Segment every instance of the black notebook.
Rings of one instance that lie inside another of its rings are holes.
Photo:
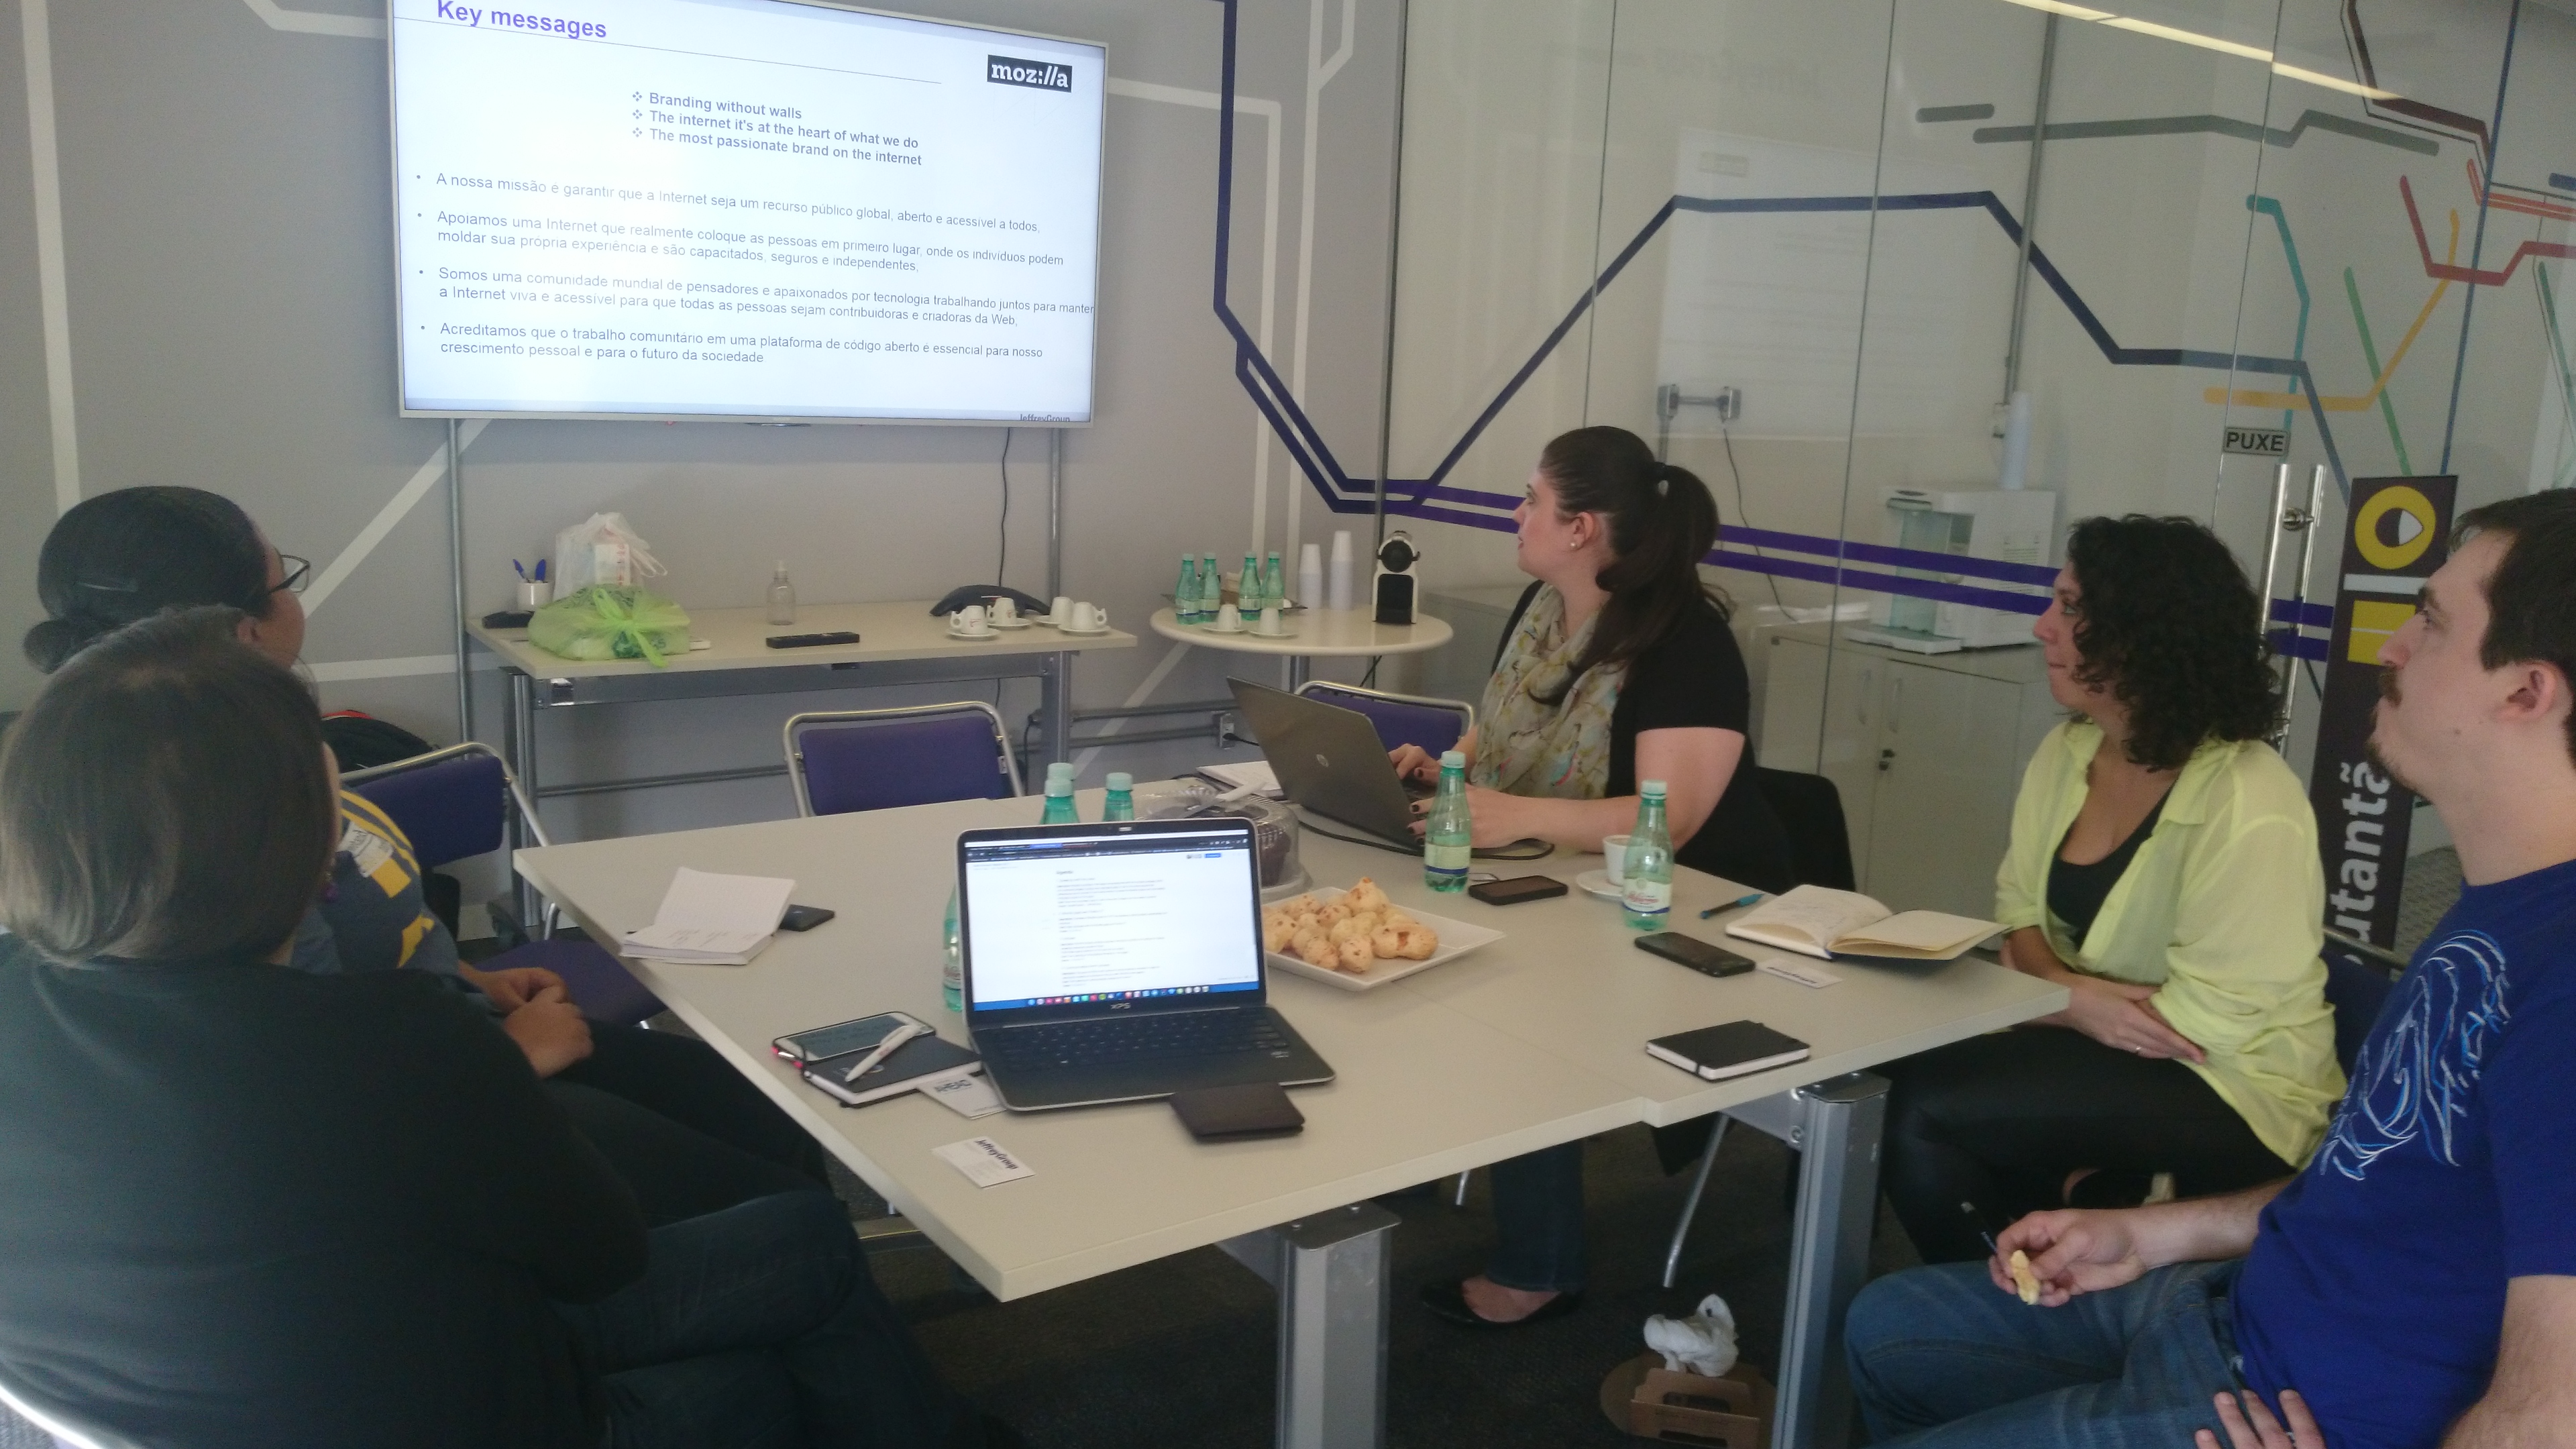
[[[865,1056],[863,1051],[808,1064],[799,1071],[807,1082],[847,1106],[857,1106],[983,1071],[979,1055],[931,1034],[909,1040],[855,1083],[846,1083],[843,1076]]]
[[[1645,1047],[1648,1054],[1711,1081],[1724,1080],[1803,1060],[1811,1054],[1808,1044],[1752,1021],[1738,1021],[1649,1040]]]

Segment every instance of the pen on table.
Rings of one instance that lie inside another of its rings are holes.
[[[1765,893],[1759,891],[1750,893],[1735,900],[1702,910],[1699,914],[1700,919],[1705,920],[1723,912],[1756,904],[1763,900]]]
[[[892,1031],[847,1072],[844,1078],[845,1084],[854,1083],[889,1057],[897,1048],[919,1036],[929,1034],[931,1027],[918,1023],[907,1023]]]

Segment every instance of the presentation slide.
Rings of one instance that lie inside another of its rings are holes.
[[[437,0],[393,0],[391,25],[403,411],[427,415],[714,416],[1082,424],[1091,418],[1105,55],[1097,46],[773,0],[590,0],[519,11]]]

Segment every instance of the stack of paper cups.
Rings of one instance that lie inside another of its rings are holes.
[[[1334,534],[1330,559],[1330,572],[1326,606],[1335,610],[1348,610],[1354,606],[1354,558],[1351,532],[1342,529]]]
[[[1323,601],[1324,579],[1320,545],[1313,543],[1306,543],[1301,545],[1297,579],[1296,601],[1301,607],[1312,609],[1320,607]]]

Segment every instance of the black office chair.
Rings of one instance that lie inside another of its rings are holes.
[[[1836,785],[1823,775],[1755,767],[1756,786],[1784,826],[1791,848],[1795,882],[1843,890],[1856,889],[1856,876],[1846,819]]]
[[[1781,821],[1790,842],[1794,882],[1850,891],[1857,886],[1848,830],[1837,787],[1827,776],[1756,767],[1754,779],[1759,791]],[[1693,1179],[1669,1243],[1662,1282],[1665,1288],[1673,1287],[1682,1250],[1731,1119],[1721,1113],[1707,1119],[1651,1129],[1661,1165],[1669,1176],[1697,1163]]]

